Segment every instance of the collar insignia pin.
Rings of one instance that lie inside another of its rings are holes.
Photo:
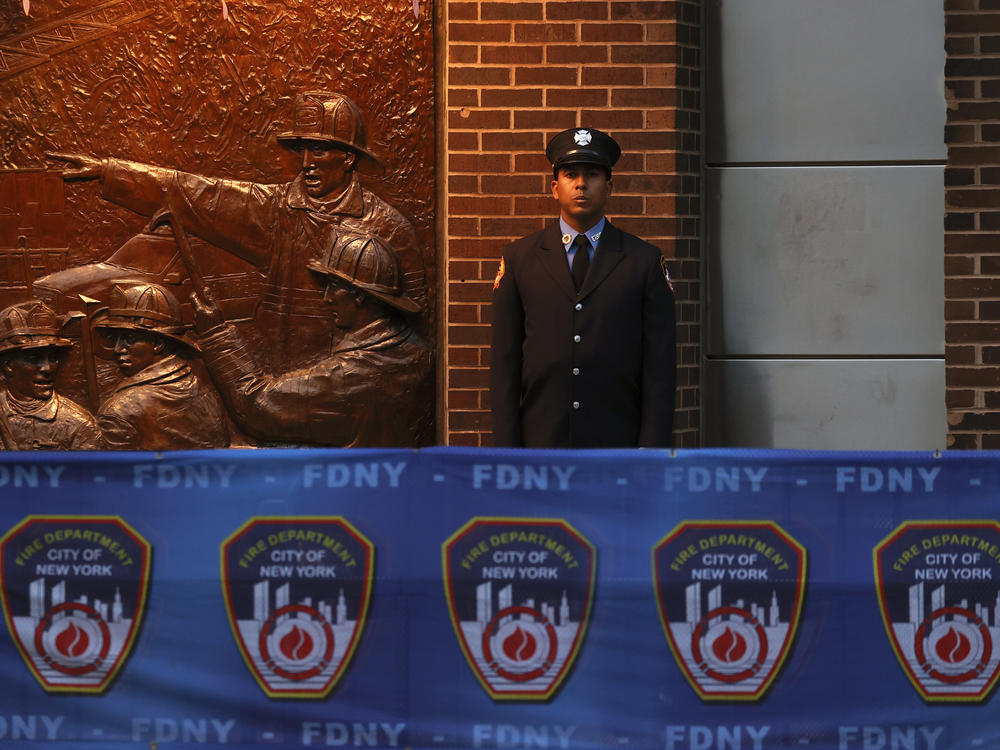
[[[567,233],[563,235],[561,239],[563,244],[567,245],[571,242],[572,238],[570,234]]]

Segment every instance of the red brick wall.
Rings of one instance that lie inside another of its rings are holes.
[[[946,0],[946,95],[948,106],[945,137],[948,148],[945,184],[946,369],[949,447],[960,449],[1000,449],[1000,55],[1000,0]]]
[[[700,3],[696,0],[663,1],[587,0],[582,1],[448,0],[444,10],[446,66],[442,88],[446,95],[444,238],[444,351],[445,443],[452,445],[491,445],[488,384],[490,299],[500,253],[506,242],[537,230],[558,214],[547,188],[552,174],[543,152],[551,135],[582,124],[608,131],[623,145],[623,155],[614,172],[614,193],[607,211],[617,225],[658,245],[668,258],[678,301],[678,393],[674,445],[693,448],[698,444],[700,337],[699,291],[700,173]]]

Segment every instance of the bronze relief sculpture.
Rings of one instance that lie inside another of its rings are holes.
[[[314,50],[313,63],[295,71],[289,50],[317,37],[316,18],[300,17],[268,38],[264,10],[292,8],[264,3],[230,7],[232,18],[221,34],[197,16],[185,33],[169,34],[166,49],[148,49],[150,68],[142,73],[148,91],[136,116],[121,102],[124,144],[56,128],[30,151],[50,164],[49,170],[0,169],[0,301],[35,299],[66,319],[53,363],[53,393],[97,423],[100,447],[156,450],[260,445],[419,446],[433,440],[433,218],[433,79],[429,22],[381,5],[364,12],[378,27],[359,32],[356,6],[321,4],[314,10],[330,21],[342,15],[350,21],[329,31],[346,49],[382,32],[386,39],[333,58],[328,45]],[[222,36],[221,71],[237,82],[239,106],[222,115],[215,133],[204,115],[212,94],[205,87],[221,69],[195,66],[205,79],[196,81],[163,67],[182,45],[190,52],[214,35]],[[169,119],[171,94],[203,115],[160,133],[129,128],[144,119]],[[156,20],[173,14],[175,33],[184,2],[118,33],[147,38],[157,37]],[[353,91],[389,87],[370,96],[367,117],[353,95],[322,85],[336,79]],[[271,46],[256,59],[230,54],[266,37]],[[394,35],[418,41],[417,47],[380,56]],[[111,67],[127,62],[112,51],[115,35],[98,43]],[[90,93],[111,111],[119,106],[98,83]],[[366,120],[376,116],[382,147],[373,147]],[[142,92],[118,80],[112,87],[128,100]],[[156,159],[119,158],[139,144]],[[0,90],[34,74],[34,70],[0,80]],[[262,76],[265,69],[293,71],[285,79]],[[9,250],[25,262],[4,264],[3,253]],[[71,109],[58,115],[61,123],[77,117]],[[21,125],[17,107],[4,118]],[[14,230],[4,233],[5,206]],[[108,133],[110,124],[102,119],[94,127]]]

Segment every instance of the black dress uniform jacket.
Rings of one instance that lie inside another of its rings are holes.
[[[558,223],[505,247],[493,297],[491,384],[494,441],[497,446],[552,447],[599,447],[670,446],[675,388],[675,324],[674,301],[659,249],[606,223],[589,272],[581,291],[575,291]]]

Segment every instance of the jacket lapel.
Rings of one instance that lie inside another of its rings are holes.
[[[622,233],[606,220],[605,227],[602,233],[594,259],[579,295],[582,299],[603,282],[624,256],[622,245]]]
[[[539,253],[543,266],[552,277],[558,287],[571,299],[576,299],[577,295],[570,272],[565,250],[561,241],[561,236],[558,222],[546,227],[541,236]]]

